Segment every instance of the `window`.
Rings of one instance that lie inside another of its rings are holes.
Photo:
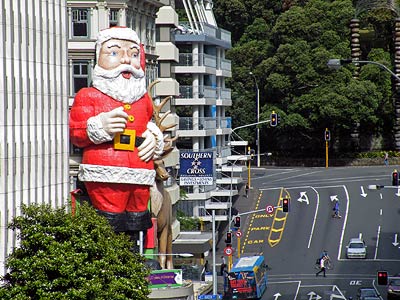
[[[118,20],[119,10],[117,9],[110,9],[109,20],[109,26],[111,27],[118,26]]]
[[[88,17],[88,10],[86,9],[75,9],[73,10],[72,11],[72,37],[88,37],[88,31],[89,33],[88,26],[89,22]]]
[[[90,86],[89,85],[89,62],[87,61],[74,61],[73,64],[73,90],[74,94],[78,92],[81,88]]]

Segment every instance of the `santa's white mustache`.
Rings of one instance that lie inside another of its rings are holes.
[[[117,77],[123,72],[128,72],[132,73],[134,78],[140,78],[144,77],[144,73],[142,69],[137,69],[130,65],[124,64],[121,65],[111,70],[107,70],[97,65],[95,67],[96,71],[96,75],[105,78],[112,79]]]

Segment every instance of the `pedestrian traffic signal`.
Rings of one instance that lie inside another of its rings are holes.
[[[325,131],[325,141],[330,141],[331,138],[330,133],[330,132],[327,128]]]
[[[398,174],[397,170],[394,170],[392,173],[392,185],[394,186],[398,186],[399,184],[399,172]]]
[[[228,244],[232,244],[232,234],[231,232],[227,232],[226,237],[225,243]]]
[[[278,125],[278,117],[277,113],[274,112],[276,111],[272,111],[271,115],[270,116],[270,126],[275,127]]]
[[[378,285],[386,285],[384,286],[388,285],[388,272],[386,271],[378,271],[377,274],[377,279]]]
[[[239,216],[235,216],[234,221],[234,227],[239,228],[241,225],[241,217]]]
[[[290,202],[288,198],[284,198],[282,201],[282,208],[283,212],[289,212],[289,202]]]

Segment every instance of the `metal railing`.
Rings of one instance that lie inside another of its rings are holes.
[[[216,119],[212,117],[200,117],[196,118],[190,117],[180,117],[179,120],[179,130],[201,130],[212,129],[216,129]]]

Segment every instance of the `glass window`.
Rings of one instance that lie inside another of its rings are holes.
[[[118,22],[119,10],[117,9],[110,9],[109,20],[109,26],[111,27],[118,26]]]
[[[87,61],[74,61],[73,64],[73,75],[72,73],[73,79],[73,90],[74,94],[78,92],[81,88],[90,86],[89,85],[89,62]]]
[[[72,37],[88,37],[88,31],[89,33],[88,26],[89,22],[88,17],[88,10],[86,9],[73,9],[72,12]]]

